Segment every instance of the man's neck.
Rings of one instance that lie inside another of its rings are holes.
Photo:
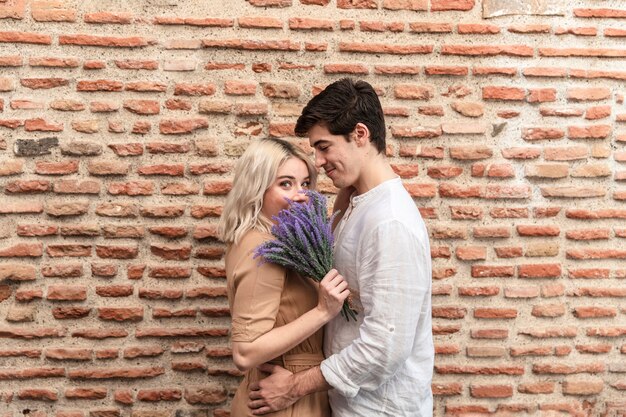
[[[383,155],[377,154],[368,161],[367,161],[364,169],[363,169],[359,178],[354,185],[358,195],[364,194],[379,185],[386,181],[397,177],[397,176]]]

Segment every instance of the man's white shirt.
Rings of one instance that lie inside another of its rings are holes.
[[[400,178],[395,178],[351,199],[351,203],[335,231],[335,267],[344,277],[353,293],[354,303],[359,310],[358,321],[347,321],[340,314],[325,326],[324,354],[328,358],[321,363],[321,370],[326,380],[333,388],[329,393],[333,417],[410,416],[423,417],[432,415],[433,402],[431,388],[434,357],[431,311],[431,255],[426,227],[412,199],[403,186]]]

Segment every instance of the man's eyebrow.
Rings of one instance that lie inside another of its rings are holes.
[[[328,141],[324,139],[321,139],[313,143],[312,147],[315,148],[321,143],[324,142],[324,143],[328,142]]]

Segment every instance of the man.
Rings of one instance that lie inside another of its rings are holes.
[[[381,104],[372,86],[365,82],[343,79],[330,85],[307,104],[297,122],[296,134],[307,137],[315,151],[315,162],[340,190],[338,201],[352,190],[348,206],[335,230],[335,268],[343,274],[355,296],[355,304],[359,313],[357,323],[338,316],[326,326],[324,348],[326,359],[317,367],[293,374],[279,366],[266,364],[260,368],[271,375],[251,387],[249,407],[258,415],[284,408],[308,393],[329,389],[330,403],[334,417],[373,416],[432,416],[432,400],[431,383],[434,358],[431,324],[431,261],[427,230],[413,201],[386,159],[385,126]]]

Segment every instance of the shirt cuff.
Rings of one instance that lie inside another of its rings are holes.
[[[337,371],[337,359],[336,355],[333,355],[321,362],[320,367],[321,372],[327,383],[329,384],[343,396],[349,398],[355,397],[359,391],[359,387],[355,385],[344,375]]]

